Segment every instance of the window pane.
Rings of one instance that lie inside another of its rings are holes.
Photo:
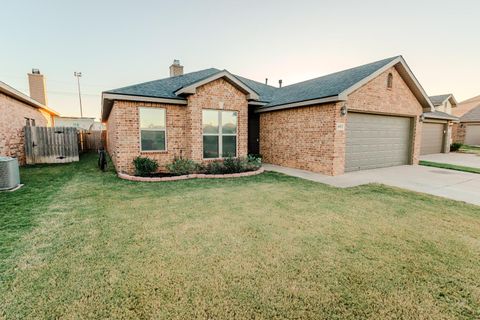
[[[227,134],[236,134],[237,126],[237,112],[224,111],[223,113],[222,111],[222,133]]]
[[[222,149],[223,155],[221,156],[226,157],[230,156],[232,157],[236,157],[236,136],[222,136]]]
[[[151,108],[139,108],[140,116],[140,129],[165,129],[165,109]]]
[[[142,130],[141,133],[141,149],[144,151],[150,151],[165,150],[165,131]]]
[[[203,158],[217,158],[219,157],[219,153],[218,136],[203,136]]]
[[[219,132],[218,115],[218,111],[214,110],[203,110],[203,121],[202,119],[203,127],[203,133],[210,134],[216,134]]]

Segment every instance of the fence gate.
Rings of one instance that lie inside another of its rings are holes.
[[[78,145],[77,138],[77,132],[76,128],[70,127],[47,127],[25,126],[25,148],[26,164],[53,163],[65,163],[79,161]]]
[[[93,152],[91,151],[97,152],[100,148],[104,147],[106,138],[106,130],[82,130],[78,132],[78,136],[79,150],[81,152]]]

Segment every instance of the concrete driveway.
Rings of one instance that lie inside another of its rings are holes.
[[[265,170],[278,172],[293,176],[318,182],[341,188],[350,187],[371,183],[378,183],[443,197],[473,204],[480,205],[480,174],[476,174],[430,167],[414,165],[415,166],[401,166],[359,171],[347,173],[343,175],[334,177],[302,170],[289,168],[268,164],[264,164]]]
[[[456,152],[450,153],[445,153],[425,155],[420,157],[420,160],[433,161],[431,162],[446,163],[456,165],[465,166],[469,167],[480,168],[480,156],[475,154],[460,153]]]

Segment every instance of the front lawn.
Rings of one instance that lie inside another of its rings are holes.
[[[422,160],[418,163],[421,165],[427,166],[440,168],[453,170],[480,174],[480,168],[478,168],[463,166],[445,163],[441,163],[429,161]]]
[[[0,318],[10,319],[99,318],[231,319],[235,318],[360,319],[480,319],[480,207],[379,185],[340,189],[274,173],[239,179],[191,180],[163,183],[138,183],[118,179],[113,172],[101,173],[96,168],[95,155],[87,155],[77,164],[24,168],[21,172],[25,187],[13,193],[0,193],[0,302]]]
[[[459,150],[459,152],[468,153],[470,153],[480,155],[480,147],[466,145],[462,145]]]

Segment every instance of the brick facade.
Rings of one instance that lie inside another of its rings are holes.
[[[248,104],[245,94],[240,91],[223,79],[218,79],[197,88],[196,94],[188,96],[188,105],[179,105],[129,101],[115,101],[107,122],[107,148],[117,171],[130,174],[134,173],[133,159],[139,155],[157,160],[160,166],[160,170],[164,170],[166,165],[173,161],[175,157],[185,157],[198,162],[203,162],[202,113],[203,109],[231,110],[238,112],[237,146],[237,156],[247,156],[248,128]],[[167,150],[159,152],[141,152],[140,147],[139,107],[165,108],[166,112],[166,126]]]
[[[16,157],[21,165],[25,164],[24,141],[24,131],[23,129],[26,123],[26,118],[35,119],[35,126],[50,126],[53,122],[51,114],[43,110],[31,106],[15,99],[0,92],[0,156],[5,156]]]
[[[340,111],[345,103],[350,111],[355,111],[412,117],[414,124],[413,128],[412,163],[417,164],[419,160],[421,137],[421,123],[419,119],[422,113],[422,107],[395,68],[391,68],[350,94],[345,102],[288,109],[262,113],[260,115],[260,150],[265,162],[332,175],[338,175],[344,172],[346,131],[336,130],[337,124],[343,124],[348,125],[348,116],[341,116]],[[390,72],[393,76],[393,88],[387,88],[387,77]]]

